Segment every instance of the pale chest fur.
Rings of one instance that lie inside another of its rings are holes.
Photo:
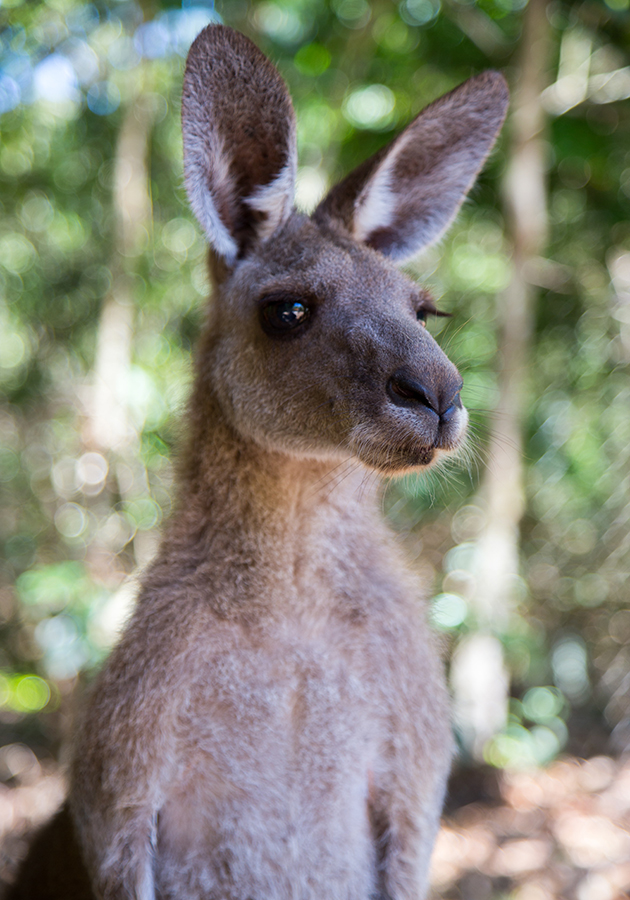
[[[286,884],[303,885],[320,877],[346,885],[346,896],[366,896],[375,865],[368,815],[369,786],[382,738],[374,686],[362,678],[363,665],[357,666],[319,641],[301,643],[298,635],[288,635],[270,649],[236,645],[208,659],[207,669],[190,688],[183,705],[175,711],[175,763],[159,816],[157,881],[175,897],[184,889],[211,892],[212,887],[231,891],[236,883],[259,896],[291,896]]]
[[[380,598],[366,582],[357,587],[362,596],[327,597],[320,583],[315,617],[300,603],[292,615],[247,626],[218,622],[207,630],[205,651],[199,646],[200,634],[194,638],[195,665],[186,684],[180,684],[163,727],[171,731],[170,767],[164,770],[157,830],[156,886],[163,896],[283,897],[319,898],[334,885],[344,898],[365,898],[377,888],[377,857],[372,806],[375,794],[396,775],[392,770],[401,765],[391,747],[404,730],[414,758],[423,751],[419,744],[432,716],[425,702],[427,683],[435,680],[435,665],[416,601],[404,596]],[[420,730],[410,732],[406,720],[411,714]],[[329,614],[322,622],[321,606],[328,606]],[[328,581],[344,579],[329,570]]]

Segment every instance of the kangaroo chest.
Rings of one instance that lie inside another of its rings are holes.
[[[381,702],[366,650],[341,646],[323,638],[305,639],[290,629],[266,647],[244,642],[210,654],[177,713],[175,763],[159,818],[158,835],[159,877],[166,897],[188,895],[234,897],[247,884],[250,897],[291,897],[291,884],[301,885],[300,896],[305,898],[304,884],[314,884],[313,897],[329,889],[331,880],[343,885],[345,896],[367,897],[374,871],[374,850],[368,810],[371,779],[383,738]]]

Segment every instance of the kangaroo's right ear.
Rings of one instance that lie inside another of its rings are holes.
[[[290,97],[280,74],[249,39],[225,26],[211,24],[201,32],[190,49],[185,70],[182,106],[185,181],[191,206],[218,257],[230,268],[255,240],[264,240],[283,224],[292,210],[297,160],[294,113]]]

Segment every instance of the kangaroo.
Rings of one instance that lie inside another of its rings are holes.
[[[491,149],[508,107],[505,81],[494,71],[473,78],[428,107],[388,145],[335,186],[309,217],[293,209],[296,156],[295,117],[287,89],[277,70],[247,38],[225,26],[211,25],[197,37],[187,59],[183,95],[184,168],[190,204],[208,239],[212,300],[196,357],[186,443],[179,474],[179,503],[122,638],[96,680],[76,732],[68,803],[37,839],[11,895],[14,899],[137,900],[419,900],[423,897],[451,759],[450,713],[440,658],[426,623],[420,590],[392,533],[379,516],[378,491],[368,473],[392,476],[425,468],[462,445],[466,427],[461,376],[424,327],[426,315],[436,311],[428,293],[395,267],[438,238],[450,224]]]

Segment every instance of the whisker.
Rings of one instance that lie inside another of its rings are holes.
[[[348,462],[350,464],[335,482],[330,485],[330,490],[325,494],[326,498],[329,498],[333,491],[339,487],[342,482],[346,480],[349,476],[355,472],[359,464],[357,460],[351,458]]]

